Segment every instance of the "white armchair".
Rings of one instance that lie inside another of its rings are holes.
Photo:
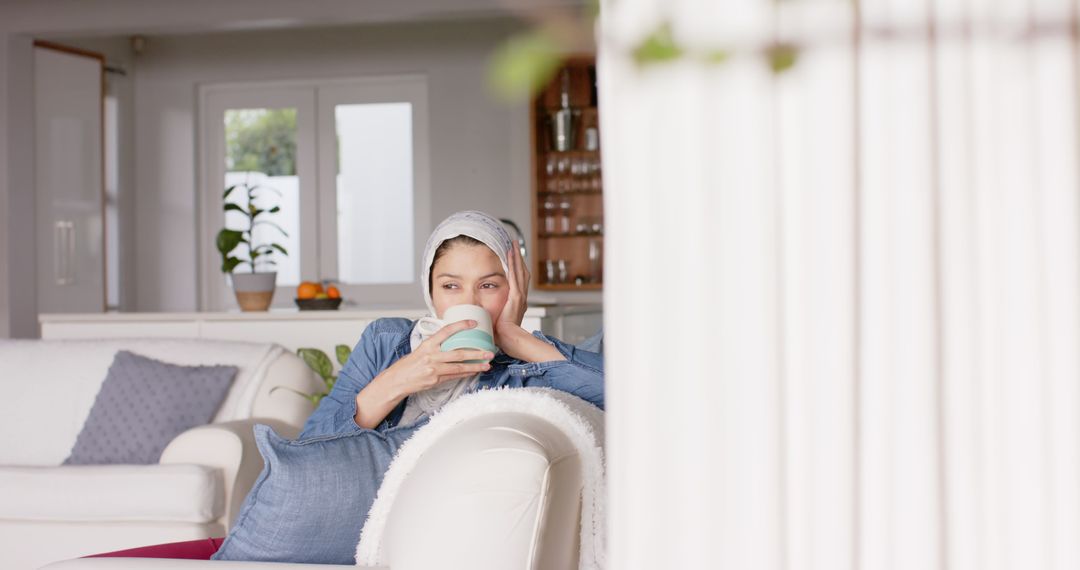
[[[256,423],[270,424],[282,435],[294,436],[313,408],[307,400],[283,390],[269,393],[278,384],[309,393],[319,387],[319,381],[299,358],[276,345],[199,340],[113,339],[56,341],[0,341],[0,433],[6,434],[0,448],[0,546],[4,568],[27,569],[72,557],[151,544],[225,535],[242,501],[263,466],[251,430]],[[117,350],[127,350],[151,358],[180,365],[223,364],[238,366],[238,372],[213,422],[184,432],[169,442],[157,465],[61,465],[75,442]]]
[[[602,416],[599,412],[549,413],[518,390],[473,394],[473,410],[445,409],[425,429],[436,428],[429,433],[419,432],[402,449],[387,475],[367,523],[381,516],[375,538],[366,544],[380,566],[358,566],[365,569],[388,568],[395,570],[503,570],[511,567],[530,570],[566,570],[604,567],[602,533],[581,533],[582,526],[603,527],[602,450]],[[293,570],[321,568],[358,568],[349,566],[131,558],[93,558],[51,563],[45,570]],[[508,396],[517,401],[492,403],[493,399]],[[583,546],[582,536],[590,536],[588,548]],[[586,517],[584,505],[592,505]],[[395,471],[403,460],[405,469]]]

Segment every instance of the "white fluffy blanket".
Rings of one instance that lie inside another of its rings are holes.
[[[513,412],[534,415],[562,428],[580,454],[583,473],[579,570],[600,570],[606,567],[606,539],[604,501],[606,496],[604,477],[604,413],[593,405],[567,393],[545,388],[520,388],[516,389],[484,390],[462,396],[448,404],[402,446],[386,474],[361,533],[356,556],[357,565],[379,566],[388,563],[382,559],[380,549],[385,525],[399,489],[421,456],[445,433],[453,427],[471,418],[494,412]]]

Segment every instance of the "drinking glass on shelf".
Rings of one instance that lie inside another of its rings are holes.
[[[602,264],[603,260],[602,243],[600,239],[593,238],[589,240],[588,249],[589,282],[594,283],[601,283],[603,275],[603,268]]]
[[[570,182],[569,177],[571,165],[571,158],[564,156],[558,158],[556,165],[557,178],[556,189],[558,191],[565,191],[569,189]]]
[[[580,157],[575,157],[571,165],[571,179],[570,190],[580,190],[587,186],[588,182],[587,181],[588,162],[586,158]]]
[[[559,204],[559,213],[558,232],[562,234],[571,234],[571,223],[572,203],[568,198],[564,198]]]
[[[558,283],[566,283],[568,278],[568,265],[566,259],[557,259],[556,262]]]
[[[590,166],[589,184],[591,189],[595,190],[599,190],[602,188],[601,167],[600,159],[598,157],[592,159]]]
[[[558,206],[554,198],[549,196],[545,200],[542,207],[543,208],[544,216],[543,221],[544,233],[549,235],[555,233],[557,221],[556,216]]]
[[[557,156],[548,154],[545,165],[545,187],[547,191],[552,192],[556,191],[558,187],[558,181],[556,176],[557,170]]]
[[[548,259],[544,261],[544,282],[548,284],[553,284],[557,283],[558,271],[557,260],[553,259]]]

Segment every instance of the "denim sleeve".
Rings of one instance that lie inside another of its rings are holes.
[[[524,364],[521,368],[525,376],[523,385],[530,387],[551,387],[578,396],[604,410],[604,389],[603,358],[602,354],[584,350],[538,332],[533,332],[534,336],[552,345],[564,356],[566,360]]]
[[[308,419],[299,438],[348,433],[362,430],[355,422],[356,406],[356,396],[382,369],[381,336],[376,327],[376,321],[368,325],[339,374],[334,387],[330,393],[322,399],[318,407]]]

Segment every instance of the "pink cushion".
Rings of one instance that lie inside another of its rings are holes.
[[[160,558],[175,559],[209,560],[218,549],[225,538],[210,538],[188,541],[169,543],[135,548],[88,556],[84,558],[113,557]]]

